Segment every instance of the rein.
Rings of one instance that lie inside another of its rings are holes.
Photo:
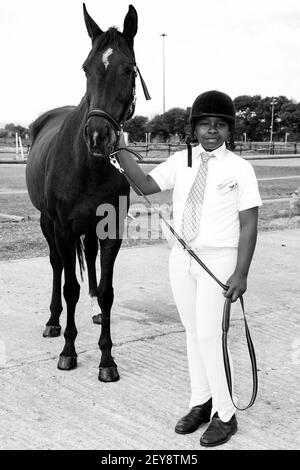
[[[231,371],[229,357],[227,340],[230,325],[231,301],[229,297],[225,301],[223,310],[222,331],[222,343],[224,366],[228,388],[232,403],[236,409],[243,411],[249,408],[254,404],[257,394],[258,385],[257,368],[255,352],[245,314],[243,297],[241,295],[240,301],[243,314],[248,350],[251,362],[253,387],[252,388],[252,395],[248,405],[243,408],[239,408],[235,403],[233,397]],[[227,291],[230,287],[221,282],[209,269],[202,261],[188,244],[182,238],[167,221],[159,210],[153,207],[154,211],[158,214],[159,218],[163,221],[174,236],[175,236],[182,246],[195,260],[218,284],[222,288]],[[127,148],[120,148],[110,153],[110,163],[122,174],[126,177],[131,185],[139,195],[143,196],[147,203],[151,206],[151,201],[126,173],[119,163],[116,157],[117,153],[122,150],[125,150],[137,157],[140,161],[142,159],[141,155],[137,152]]]

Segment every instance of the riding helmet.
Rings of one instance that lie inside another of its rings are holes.
[[[226,94],[222,92],[215,90],[211,90],[213,91],[208,91],[201,94],[197,97],[192,106],[190,114],[190,123],[194,129],[195,121],[199,118],[209,116],[215,116],[224,118],[232,126],[235,122],[235,107],[233,102],[231,98]]]

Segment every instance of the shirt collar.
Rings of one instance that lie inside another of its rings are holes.
[[[220,147],[211,152],[216,158],[218,160],[222,160],[226,155],[226,148],[225,141]],[[199,145],[194,148],[193,157],[196,159],[200,158],[202,152],[207,152],[202,146],[200,143]]]

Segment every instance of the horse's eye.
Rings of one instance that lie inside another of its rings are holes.
[[[125,74],[125,75],[129,76],[132,75],[133,71],[134,70],[130,67],[127,67],[124,72]]]

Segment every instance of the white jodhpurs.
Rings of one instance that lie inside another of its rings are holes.
[[[189,254],[176,244],[172,249],[169,261],[169,270],[171,286],[174,298],[181,320],[186,332],[187,354],[190,375],[191,391],[190,408],[204,403],[212,397],[213,407],[211,417],[217,411],[221,420],[226,422],[230,420],[235,411],[229,393],[224,368],[222,348],[222,321],[224,301],[223,290]],[[225,284],[230,275],[234,272],[237,259],[237,248],[210,248],[196,251],[200,258],[212,272],[219,279]],[[233,378],[233,370],[231,361],[231,370]]]

